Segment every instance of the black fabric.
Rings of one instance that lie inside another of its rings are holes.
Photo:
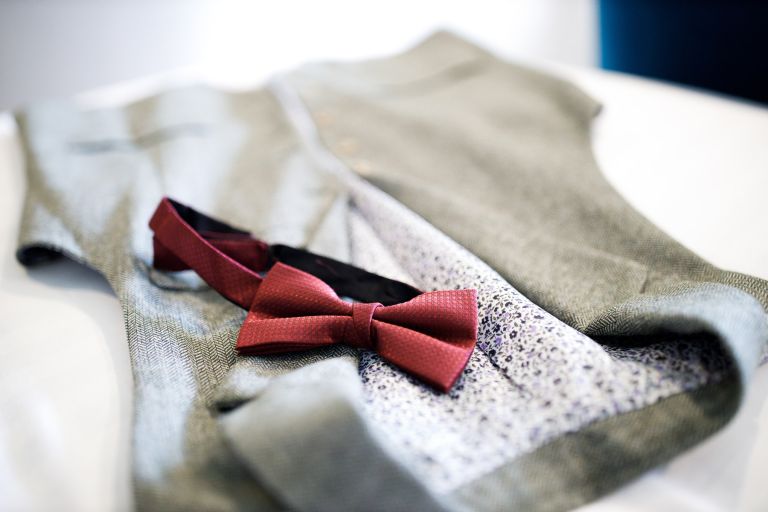
[[[16,255],[17,260],[23,265],[28,267],[39,266],[59,259],[64,255],[53,247],[47,247],[43,245],[27,245],[17,250]]]
[[[386,306],[403,302],[412,299],[423,292],[405,283],[380,276],[351,265],[304,250],[282,245],[272,245],[269,252],[275,260],[302,270],[319,278],[331,287],[339,296],[352,298],[358,301],[367,303],[378,302]]]
[[[228,234],[246,235],[251,236],[249,232],[235,228],[225,223],[210,217],[188,206],[178,202],[172,199],[168,198],[169,201],[180,216],[193,228],[199,232],[207,231]]]

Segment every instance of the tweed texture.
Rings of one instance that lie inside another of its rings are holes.
[[[485,50],[444,31],[429,38],[410,51],[395,57],[357,63],[309,65],[292,76],[326,146],[350,168],[418,213],[489,264],[522,293],[568,324],[592,336],[646,334],[652,323],[654,329],[686,330],[672,319],[666,322],[638,313],[674,295],[681,286],[691,289],[702,283],[718,283],[744,290],[768,309],[768,283],[760,279],[715,268],[660,231],[623,200],[604,178],[595,162],[590,143],[590,123],[601,106],[570,83],[500,60]],[[637,312],[632,330],[628,318]]]
[[[202,88],[191,88],[141,101],[124,108],[84,111],[69,103],[38,105],[19,118],[27,149],[28,194],[21,233],[21,245],[42,261],[60,251],[103,272],[117,294],[124,311],[134,378],[133,474],[136,506],[142,510],[281,510],[287,508],[255,482],[249,469],[237,458],[222,432],[211,405],[215,391],[235,360],[234,343],[245,313],[188,273],[168,274],[151,269],[151,234],[146,225],[159,199],[168,193],[215,212],[274,241],[305,245],[344,259],[346,245],[327,241],[345,238],[343,219],[334,211],[340,187],[296,162],[296,141],[274,98],[265,91],[224,96]],[[304,364],[344,355],[340,352],[304,354],[296,359]],[[152,144],[141,144],[146,133],[165,134]],[[271,375],[292,371],[275,366]],[[243,209],[231,208],[234,204],[249,205]],[[177,129],[192,125],[196,130]]]
[[[21,231],[20,258],[30,264],[63,253],[105,274],[123,304],[135,380],[133,467],[137,506],[144,510],[564,510],[602,494],[691,446],[725,424],[734,413],[768,334],[762,303],[741,289],[725,284],[671,283],[668,292],[610,309],[606,331],[616,336],[602,345],[535,305],[486,264],[397,201],[356,176],[333,154],[311,140],[282,92],[262,89],[244,94],[193,88],[168,92],[125,107],[84,112],[72,104],[42,105],[19,116],[27,152],[28,192]],[[161,196],[169,194],[270,241],[303,246],[426,290],[473,288],[478,290],[478,344],[452,392],[439,395],[371,352],[339,346],[282,356],[235,357],[234,345],[245,314],[188,272],[166,273],[151,268],[151,234],[145,224]],[[483,140],[499,138],[484,122],[513,119],[503,98],[531,98],[530,108],[505,143],[531,139],[567,124],[585,145],[588,132],[573,117],[588,119],[595,106],[567,84],[504,64],[452,36],[441,33],[397,59],[338,67],[337,81],[328,80],[325,64],[297,82],[325,141],[338,118],[315,109],[313,102],[345,104],[345,116],[356,115],[342,90],[360,95],[359,106],[369,119],[359,132],[370,143],[377,126],[389,136],[392,119],[419,118],[399,126],[410,141],[376,155],[393,159],[391,177],[404,180],[395,160],[423,159],[422,164],[446,169],[446,178],[422,182],[423,210],[437,193],[449,203],[478,182],[497,181],[491,165],[470,167],[462,188],[443,188],[461,162],[488,156]],[[535,200],[527,200],[534,210],[520,214],[531,222],[527,229],[515,219],[493,225],[492,208],[483,202],[445,215],[461,226],[461,217],[488,211],[490,223],[474,226],[479,235],[496,227],[497,249],[506,259],[514,233],[539,239]],[[643,271],[606,256],[594,264],[592,287],[622,276],[629,283]],[[462,88],[479,76],[498,106],[452,121],[451,114],[482,101]],[[578,164],[584,151],[566,137],[561,149],[541,158],[542,170],[560,159]],[[433,146],[447,129],[455,130],[452,147]],[[345,162],[360,174],[376,168],[351,158]],[[542,266],[563,256],[555,250],[541,252]],[[532,193],[539,186],[533,178],[518,185]],[[577,184],[584,178],[567,174],[559,179]],[[461,241],[490,261],[485,254],[468,239]]]

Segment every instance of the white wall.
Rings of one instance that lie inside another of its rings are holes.
[[[45,97],[68,95],[94,87],[179,67],[200,69],[208,76],[220,76],[229,80],[257,80],[307,60],[359,58],[398,51],[439,27],[452,28],[506,55],[524,59],[543,59],[589,66],[595,62],[594,0],[478,0],[472,1],[396,0],[371,2],[342,0],[277,0],[0,0],[0,110]]]

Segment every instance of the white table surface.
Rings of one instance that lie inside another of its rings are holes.
[[[110,511],[130,509],[131,372],[119,302],[99,275],[66,260],[27,272],[14,258],[15,240],[25,184],[18,138],[10,114],[0,114],[0,510]],[[768,109],[647,81],[594,70],[541,65],[576,82],[606,106],[593,127],[596,156],[609,180],[635,207],[663,229],[708,260],[721,267],[768,278]],[[768,511],[768,487],[762,483],[768,469],[768,367],[760,368],[741,412],[727,428],[701,445],[617,492],[583,508],[582,512],[633,511]],[[82,96],[83,104],[112,105],[186,79],[190,72],[182,71],[102,89]]]

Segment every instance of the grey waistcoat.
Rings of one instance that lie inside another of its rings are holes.
[[[133,454],[135,501],[142,510],[406,510],[566,510],[601,495],[703,439],[731,418],[768,336],[763,281],[711,268],[651,226],[627,206],[600,177],[589,152],[588,125],[597,105],[567,83],[504,63],[456,37],[441,32],[403,56],[356,64],[308,66],[266,88],[240,94],[199,87],[167,92],[124,107],[86,111],[69,102],[39,105],[19,115],[27,160],[28,189],[20,238],[20,260],[31,266],[62,254],[95,268],[107,278],[123,305],[135,380]],[[450,394],[437,394],[370,353],[339,347],[286,356],[236,357],[233,346],[244,313],[188,273],[161,273],[150,268],[151,236],[146,224],[160,196],[169,195],[272,241],[303,246],[428,290],[471,287],[479,290],[479,343],[463,376]],[[605,338],[602,345],[578,330]]]

